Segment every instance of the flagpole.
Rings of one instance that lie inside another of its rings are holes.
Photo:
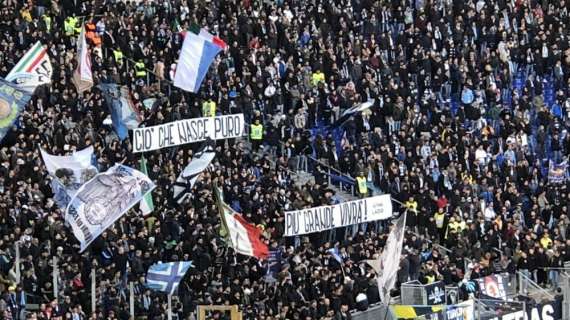
[[[167,318],[168,320],[172,320],[172,298],[171,294],[169,294],[167,295],[168,309]]]
[[[93,266],[91,272],[91,311],[93,314],[96,310],[96,273],[95,266]]]
[[[58,260],[57,256],[53,256],[52,260],[53,264],[52,273],[53,289],[55,301],[58,302],[58,290],[59,292],[58,283],[58,271],[59,273],[58,266]]]
[[[130,282],[129,283],[129,307],[130,315],[132,318],[133,319],[135,318],[134,303],[134,286],[132,281]]]
[[[17,241],[15,243],[15,267],[16,279],[16,283],[19,285],[21,281],[21,271],[20,260],[21,260],[20,253],[20,243],[21,242]]]

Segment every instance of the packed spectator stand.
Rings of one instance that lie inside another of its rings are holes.
[[[569,4],[564,1],[341,0],[141,1],[6,0],[0,6],[0,76],[5,76],[36,40],[46,45],[54,71],[51,85],[38,88],[18,121],[0,143],[0,319],[129,319],[129,284],[133,282],[136,318],[166,319],[166,297],[144,286],[147,268],[158,261],[193,261],[172,304],[173,314],[179,319],[195,319],[197,305],[238,305],[245,319],[351,319],[350,310],[362,310],[380,301],[374,268],[362,261],[379,258],[388,236],[389,220],[296,237],[284,237],[284,212],[381,194],[391,194],[395,215],[407,211],[407,228],[397,284],[417,280],[425,284],[439,280],[461,288],[466,272],[474,279],[502,272],[524,275],[540,286],[556,293],[564,263],[570,260],[567,162],[569,151],[570,71]],[[218,141],[212,166],[201,175],[190,196],[181,205],[173,200],[173,184],[198,149],[197,143],[145,153],[150,179],[156,183],[153,214],[143,217],[136,206],[82,252],[56,203],[38,147],[60,155],[94,146],[100,172],[118,163],[137,167],[141,155],[133,153],[131,138],[121,141],[106,120],[110,114],[98,87],[78,94],[72,83],[77,34],[85,26],[95,83],[126,84],[144,115],[143,127],[196,117],[243,113],[249,128],[245,138]],[[207,28],[229,45],[217,58],[197,94],[187,93],[171,85],[184,34],[194,23]],[[223,243],[213,186],[222,188],[225,202],[261,229],[271,250],[281,252],[280,267],[273,281],[268,281],[268,262],[237,254]],[[96,273],[96,310],[91,310],[91,273]],[[373,101],[371,108],[355,113],[345,112],[366,101]],[[59,274],[56,293],[52,281],[55,260]],[[333,246],[339,249],[340,262],[328,252]],[[21,263],[16,276],[16,244]],[[554,176],[552,166],[560,166],[563,174]],[[154,99],[152,109],[142,106],[147,99]],[[462,288],[462,299],[474,293]]]

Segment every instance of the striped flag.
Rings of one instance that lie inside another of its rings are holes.
[[[209,137],[203,144],[192,160],[181,173],[174,184],[173,191],[174,200],[181,205],[185,199],[191,192],[194,185],[204,170],[210,165],[216,154],[214,147],[214,143]]]
[[[338,120],[336,120],[332,125],[331,123],[331,128],[335,128],[341,126],[352,116],[357,114],[370,108],[374,105],[374,100],[368,100],[368,101],[358,104],[344,111],[340,116]]]
[[[50,83],[52,75],[52,66],[47,53],[47,49],[38,41],[31,47],[8,74],[5,79],[10,82],[15,83],[20,88],[32,94],[37,86]]]
[[[205,77],[210,66],[219,52],[227,47],[226,43],[219,38],[214,36],[207,31],[194,25],[185,35],[174,78],[174,85],[183,90],[196,93],[199,89],[202,82]]]
[[[180,283],[188,270],[192,265],[192,261],[177,261],[179,262],[157,263],[150,266],[147,272],[146,281],[146,286],[154,290],[164,292],[171,295],[176,293]]]
[[[261,230],[254,225],[246,221],[241,214],[235,212],[232,208],[222,201],[219,191],[216,187],[215,194],[222,223],[222,229],[220,233],[227,238],[229,238],[229,243],[236,252],[245,255],[255,257],[259,259],[263,259],[267,258],[269,253],[268,246],[262,240]]]
[[[148,192],[143,198],[139,205],[141,211],[142,211],[143,215],[147,215],[151,213],[154,209],[154,206],[151,192]],[[140,171],[148,177],[147,167],[147,163],[145,158],[142,155],[140,162]]]
[[[72,82],[73,82],[77,89],[78,93],[81,93],[90,89],[93,85],[93,81],[91,67],[91,62],[88,48],[87,43],[85,37],[85,28],[83,25],[78,39],[77,52],[77,62],[78,64],[73,76]]]

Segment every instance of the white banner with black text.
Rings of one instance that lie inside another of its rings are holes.
[[[144,152],[186,144],[204,141],[208,138],[215,140],[235,138],[242,137],[245,133],[245,125],[243,113],[228,115],[187,119],[168,123],[160,125],[133,129],[133,153]]]
[[[318,232],[362,223],[388,219],[392,216],[392,205],[390,195],[382,195],[350,201],[334,205],[324,206],[294,211],[285,212],[285,236],[294,236]]]

